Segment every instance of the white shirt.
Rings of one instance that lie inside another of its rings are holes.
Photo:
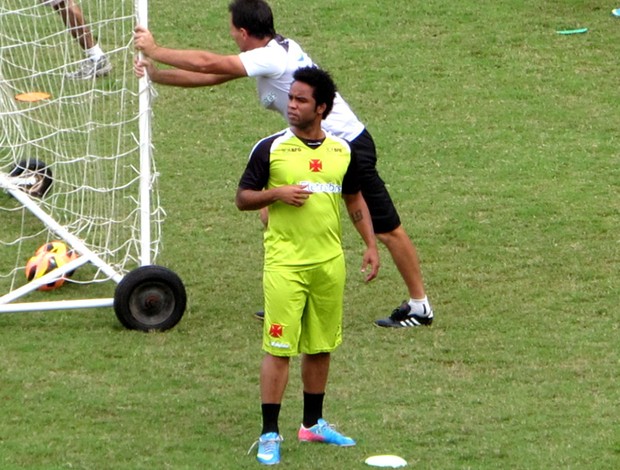
[[[258,95],[261,105],[267,109],[279,112],[286,120],[287,114],[288,94],[290,86],[293,81],[293,74],[298,68],[316,65],[295,41],[278,36],[269,42],[266,46],[240,53],[239,56],[248,76],[256,78]],[[324,129],[339,137],[350,141],[354,139],[364,130],[364,126],[338,92],[337,92],[332,111],[322,123]]]

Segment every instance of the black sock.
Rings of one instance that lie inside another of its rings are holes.
[[[323,402],[325,393],[317,394],[313,394],[304,392],[303,426],[307,428],[314,426],[322,416],[323,406]]]
[[[262,430],[261,435],[267,433],[274,432],[279,434],[278,420],[281,404],[261,404],[262,412],[263,426]]]

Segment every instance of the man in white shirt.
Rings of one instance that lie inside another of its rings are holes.
[[[285,119],[289,88],[293,80],[293,73],[299,68],[315,64],[296,42],[276,34],[271,9],[265,0],[233,0],[228,7],[231,14],[230,33],[241,51],[238,55],[223,55],[204,50],[182,50],[166,48],[158,45],[150,31],[137,25],[134,36],[135,46],[146,58],[135,62],[136,76],[141,77],[146,73],[153,82],[168,85],[187,87],[215,86],[237,78],[250,77],[256,78],[259,101],[264,108],[279,112]],[[375,321],[378,326],[399,328],[431,325],[434,315],[426,295],[416,249],[402,226],[398,213],[385,186],[376,169],[376,150],[372,137],[341,96],[337,93],[332,112],[323,122],[323,126],[327,131],[350,142],[358,155],[363,194],[371,215],[376,236],[388,249],[406,285],[410,298],[392,311],[391,316]],[[175,67],[174,69],[158,69],[152,62],[157,62]]]

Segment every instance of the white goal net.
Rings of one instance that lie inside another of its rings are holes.
[[[25,263],[43,243],[59,239],[81,256],[64,270],[73,274],[68,282],[80,284],[120,280],[129,270],[152,263],[158,253],[163,215],[157,194],[156,175],[151,158],[148,113],[148,87],[133,76],[133,32],[140,7],[135,0],[107,0],[51,2],[47,0],[0,0],[0,307],[10,311],[16,299],[32,294],[39,300],[61,298],[66,287],[50,293],[33,293],[47,277],[28,283],[25,274]],[[87,49],[85,33],[87,29],[98,47]],[[75,26],[80,15],[66,8],[74,5],[80,9],[83,25]],[[77,288],[68,289],[72,298],[88,294],[85,286],[83,295]],[[90,306],[87,301],[75,305]]]

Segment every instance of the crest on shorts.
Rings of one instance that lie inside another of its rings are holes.
[[[269,330],[269,334],[271,337],[278,338],[282,337],[283,331],[283,326],[279,324],[272,324]]]

